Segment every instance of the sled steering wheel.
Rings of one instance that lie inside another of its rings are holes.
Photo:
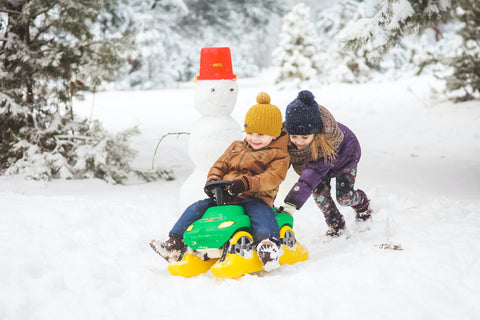
[[[222,180],[215,180],[208,182],[205,186],[206,189],[212,193],[214,197],[213,199],[216,201],[217,205],[226,205],[229,196],[228,191],[228,187],[231,185],[232,181]]]

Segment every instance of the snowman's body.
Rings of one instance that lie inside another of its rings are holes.
[[[206,198],[203,188],[205,184],[208,172],[213,163],[221,156],[226,149],[233,141],[242,139],[242,132],[239,123],[234,120],[231,115],[236,103],[238,91],[238,86],[236,80],[225,80],[200,80],[196,83],[194,107],[199,112],[201,116],[194,124],[190,131],[189,144],[189,155],[195,166],[194,170],[184,183],[181,190],[180,204],[183,208],[196,201]]]

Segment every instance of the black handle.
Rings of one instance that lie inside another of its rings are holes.
[[[205,188],[207,188],[207,190],[211,191],[214,196],[214,200],[216,200],[217,205],[226,205],[229,197],[228,190],[228,186],[230,186],[232,182],[233,181],[221,180],[212,180],[205,185]]]

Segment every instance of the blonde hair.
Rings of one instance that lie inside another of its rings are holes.
[[[337,156],[337,152],[332,142],[326,138],[324,132],[314,134],[313,140],[310,144],[310,148],[312,159],[313,161],[317,161],[320,155],[319,147],[324,158],[324,163],[330,162],[335,160]]]

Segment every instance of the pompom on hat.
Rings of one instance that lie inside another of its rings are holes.
[[[276,137],[280,136],[282,125],[282,114],[277,106],[270,104],[270,97],[266,92],[261,92],[257,95],[256,100],[257,104],[251,107],[248,111],[245,117],[244,125],[246,133],[256,133]]]
[[[285,127],[289,135],[309,135],[319,133],[323,130],[323,124],[320,111],[318,104],[315,100],[313,94],[307,90],[299,91],[297,98],[292,101],[286,108],[285,121]]]

